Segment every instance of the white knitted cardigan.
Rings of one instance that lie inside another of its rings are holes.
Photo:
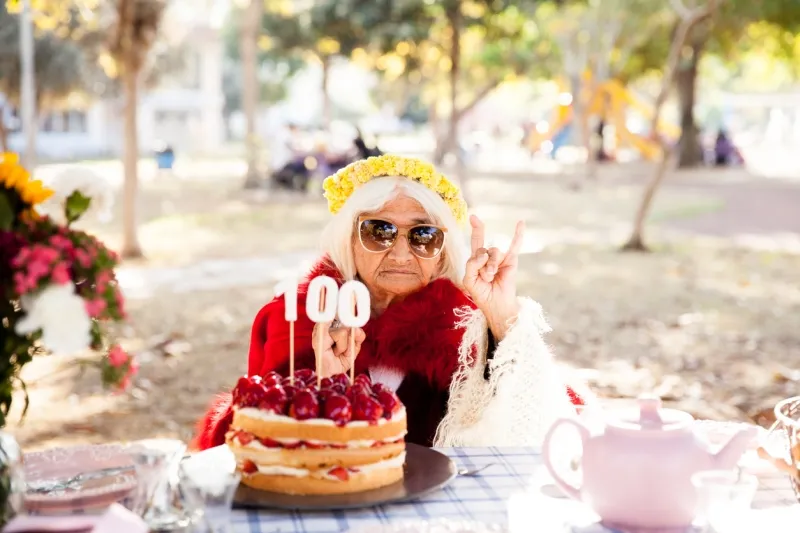
[[[438,447],[475,446],[540,446],[547,431],[556,419],[574,412],[566,390],[566,384],[543,338],[550,329],[543,316],[541,305],[528,298],[519,298],[520,313],[496,348],[493,357],[489,362],[489,380],[485,379],[484,371],[487,362],[488,328],[485,316],[479,311],[466,308],[456,310],[462,319],[457,327],[466,329],[459,349],[460,367],[453,378],[447,412],[438,428],[433,444]],[[478,356],[477,365],[473,359]]]

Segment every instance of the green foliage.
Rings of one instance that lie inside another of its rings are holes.
[[[796,58],[800,45],[800,3],[795,0],[772,0],[764,1],[742,0],[726,0],[710,22],[697,28],[694,38],[706,39],[705,51],[724,60],[733,71],[739,70],[744,56],[749,53],[765,54],[800,69]],[[629,80],[642,75],[653,69],[660,69],[667,56],[677,17],[668,4],[660,9],[651,9],[650,13],[629,9],[631,21],[648,31],[623,32],[623,35],[646,35],[646,39],[636,45],[619,74],[623,80]]]
[[[42,105],[56,105],[64,98],[77,91],[86,91],[91,90],[92,67],[79,43],[69,38],[69,31],[59,32],[62,36],[53,31],[38,30],[35,34],[35,78],[37,86],[37,97]],[[10,14],[3,4],[0,8],[0,92],[4,93],[11,101],[18,102],[21,83],[21,70],[19,40],[19,19],[17,15]]]
[[[88,209],[91,203],[91,197],[84,196],[80,191],[76,190],[66,199],[64,208],[65,212],[65,218],[69,224],[79,219]]]

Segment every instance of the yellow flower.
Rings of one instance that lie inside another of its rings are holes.
[[[334,214],[338,212],[355,189],[361,185],[375,178],[387,176],[393,176],[404,177],[418,182],[436,193],[444,200],[459,223],[466,222],[467,206],[460,194],[459,188],[445,177],[437,172],[433,165],[416,159],[387,154],[382,156],[368,158],[351,164],[324,180],[323,184],[324,196],[328,201],[330,212]]]
[[[37,180],[31,180],[28,172],[19,164],[19,160],[17,155],[12,153],[5,153],[0,156],[0,184],[6,189],[15,190],[24,203],[31,207],[48,199],[53,193],[53,191],[44,187],[41,181]]]

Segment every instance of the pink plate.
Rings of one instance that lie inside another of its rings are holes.
[[[58,448],[24,455],[26,483],[64,480],[82,473],[89,473],[109,468],[132,466],[132,460],[125,446],[117,444],[106,444],[89,446],[85,445],[65,448]],[[99,479],[90,479],[73,488],[47,493],[28,493],[25,498],[26,508],[29,513],[40,514],[101,511],[113,503],[125,499],[136,486],[136,478],[133,470]]]

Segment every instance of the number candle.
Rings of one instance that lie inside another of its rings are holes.
[[[329,323],[333,321],[336,315],[337,307],[338,287],[334,279],[326,276],[320,276],[313,279],[309,285],[306,303],[306,309],[307,315],[314,323]],[[324,331],[320,327],[318,340],[319,348],[315,353],[317,381],[318,387],[321,387],[321,356],[324,349]]]
[[[350,381],[354,383],[355,349],[355,330],[364,326],[369,319],[370,313],[370,299],[368,290],[363,283],[353,280],[345,283],[339,290],[338,315],[340,320],[344,326],[351,328],[349,337],[350,371]]]

